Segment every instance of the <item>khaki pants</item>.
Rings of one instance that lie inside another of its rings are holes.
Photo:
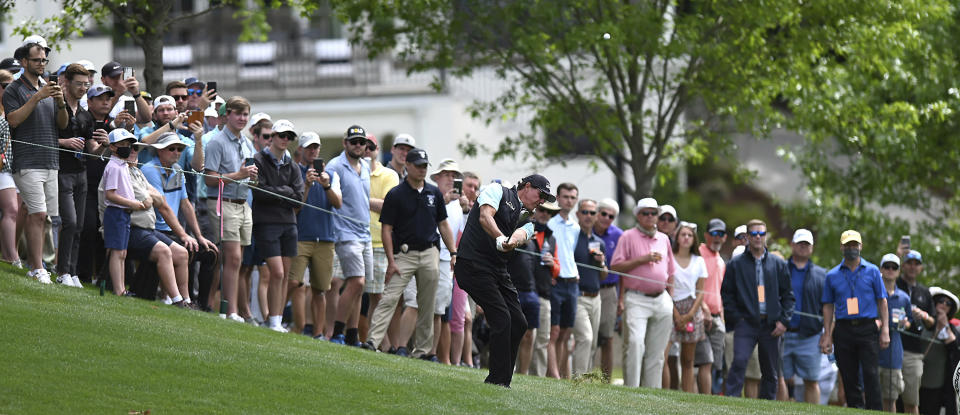
[[[629,331],[629,336],[626,340],[626,351],[624,360],[625,372],[624,386],[635,387],[641,386],[660,389],[662,385],[662,374],[664,359],[664,351],[670,339],[671,331],[673,327],[673,301],[669,294],[665,291],[654,299],[633,291],[627,291],[624,297],[625,308],[624,315],[624,322]]]
[[[417,302],[421,311],[417,317],[412,356],[419,357],[428,353],[433,346],[434,314],[428,311],[434,308],[438,279],[439,250],[431,248],[423,251],[412,251],[394,255],[395,261],[399,274],[392,275],[384,290],[383,296],[373,314],[368,338],[377,348],[386,333],[398,302],[402,296],[405,288],[412,278],[416,275],[417,295]]]
[[[547,374],[548,359],[547,346],[549,342],[551,326],[551,303],[550,298],[538,297],[540,305],[539,324],[534,341],[533,354],[528,374],[543,377]]]
[[[575,341],[575,348],[573,354],[573,375],[581,375],[589,372],[593,361],[594,352],[597,346],[598,333],[600,325],[601,305],[601,296],[590,297],[581,295],[578,299],[576,318],[573,333]]]

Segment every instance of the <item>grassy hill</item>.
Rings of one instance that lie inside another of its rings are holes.
[[[586,382],[580,383],[523,376],[516,377],[510,390],[482,384],[486,371],[448,366],[315,341],[301,335],[281,334],[248,325],[224,321],[211,314],[205,314],[130,298],[100,297],[96,290],[68,288],[55,285],[43,286],[25,277],[23,272],[0,265],[0,390],[0,414],[43,413],[72,413],[125,414],[149,410],[151,414],[248,413],[618,413],[683,414],[854,413],[844,409],[786,403],[694,395],[670,391],[625,388]]]

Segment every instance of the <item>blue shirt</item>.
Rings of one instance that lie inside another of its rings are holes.
[[[171,166],[175,173],[162,167],[160,163],[159,159],[155,158],[140,169],[150,185],[164,195],[166,202],[172,210],[175,216],[179,215],[180,202],[188,197],[185,187],[184,175],[179,164],[175,163]],[[156,229],[162,231],[170,231],[172,230],[162,217],[158,210],[156,213]]]
[[[198,200],[205,199],[207,196],[207,187],[204,181],[204,177],[201,175],[196,175],[195,178],[197,189],[197,196]],[[201,139],[203,148],[206,155],[207,144],[212,140],[214,136],[220,132],[220,129],[213,129],[203,135]]]
[[[619,228],[615,225],[611,224],[603,235],[597,234],[604,243],[606,253],[611,253],[615,251],[619,238],[623,234],[623,230]],[[619,275],[612,273],[608,273],[608,276],[600,284],[616,284],[619,280]],[[605,259],[607,267],[609,268],[612,255],[608,254]]]
[[[795,308],[795,312],[792,318],[790,322],[790,327],[795,328],[799,327],[800,322],[803,317],[796,312],[802,312],[803,288],[807,270],[811,265],[809,261],[804,268],[800,269],[797,268],[791,258],[788,262],[788,266],[791,274],[791,283],[795,298],[796,298]]]
[[[888,295],[888,305],[890,320],[890,326],[889,330],[890,340],[890,344],[887,349],[879,351],[878,364],[881,367],[893,369],[901,369],[903,360],[903,348],[900,333],[897,329],[904,324],[899,320],[910,321],[910,317],[911,303],[909,295],[901,289],[896,288],[893,294]],[[896,322],[893,320],[895,315],[898,317]]]
[[[326,170],[330,175],[337,174],[340,178],[342,197],[342,207],[333,211],[337,213],[333,218],[337,236],[337,242],[354,241],[366,242],[371,240],[369,221],[370,221],[369,201],[370,187],[370,171],[367,163],[364,159],[359,160],[361,166],[359,174],[350,164],[345,153],[341,152],[338,156],[332,159],[326,166]]]
[[[574,257],[574,251],[580,232],[580,228],[579,224],[572,220],[565,220],[559,213],[548,221],[547,225],[552,231],[557,244],[556,248],[557,256],[560,266],[559,278],[576,278],[579,276],[578,271]]]
[[[239,171],[247,158],[252,158],[256,151],[252,143],[241,136],[234,135],[228,127],[216,134],[207,146],[204,169],[225,175]],[[222,197],[226,199],[247,199],[249,192],[248,186],[243,181],[239,183],[225,179]],[[216,197],[219,192],[219,185],[207,186],[207,197]]]
[[[844,265],[845,260],[839,265],[830,270],[827,274],[822,297],[822,303],[830,303],[835,304],[835,315],[837,320],[844,319],[877,318],[877,299],[888,298],[879,269],[873,264],[861,258],[860,263],[856,270],[852,271]],[[857,297],[859,314],[849,315],[847,308],[847,298]]]
[[[297,216],[298,228],[298,240],[316,242],[322,241],[333,242],[337,239],[334,227],[333,216],[330,212],[333,208],[325,191],[318,182],[314,182],[309,189],[307,196],[306,204],[324,209],[325,211],[302,206]],[[331,174],[330,186],[336,193],[340,193],[340,186],[339,175]],[[303,180],[306,182],[306,173],[310,166],[299,165]]]

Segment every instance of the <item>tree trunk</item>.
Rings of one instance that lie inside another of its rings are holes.
[[[163,40],[161,35],[157,34],[144,36],[141,46],[144,53],[145,61],[145,65],[143,74],[146,86],[146,91],[150,92],[154,97],[158,96],[164,93],[163,77],[163,62],[162,58],[163,50]]]

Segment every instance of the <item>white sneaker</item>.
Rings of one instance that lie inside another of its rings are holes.
[[[236,313],[230,313],[232,314],[228,315],[227,320],[231,320],[235,322],[239,322],[242,323],[246,321]]]
[[[34,278],[42,284],[52,284],[49,274],[45,269],[37,269],[27,273],[29,278],[30,277]]]
[[[276,332],[282,333],[286,333],[289,331],[281,325],[277,325],[275,326],[268,326],[269,329]]]
[[[168,296],[165,296],[163,300],[162,301],[163,304],[168,305],[172,305],[173,303],[172,299]]]
[[[17,260],[11,263],[11,265],[17,268],[21,269],[23,268],[23,264],[21,260]]]
[[[73,280],[71,275],[69,274],[64,273],[57,276],[56,281],[59,284],[70,287],[73,287]]]
[[[80,280],[78,276],[74,275],[72,277],[73,285],[74,287],[79,288],[83,288],[83,285]]]

